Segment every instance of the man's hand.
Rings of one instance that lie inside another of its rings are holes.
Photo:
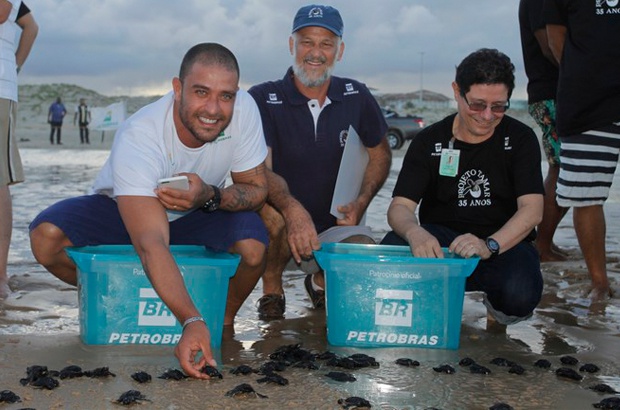
[[[353,201],[348,204],[337,207],[338,212],[342,213],[345,217],[341,219],[337,219],[337,225],[342,226],[353,226],[358,225],[365,211],[361,205],[358,201]]]
[[[443,258],[444,256],[443,251],[438,240],[421,226],[416,226],[415,232],[407,235],[408,242],[412,253],[415,257],[432,258]]]
[[[487,259],[491,256],[491,252],[487,247],[485,241],[470,233],[457,236],[449,246],[450,251],[464,258],[469,258],[474,256],[478,256],[482,259]]]
[[[313,256],[313,250],[318,250],[321,246],[314,224],[308,212],[302,207],[296,207],[287,212],[285,219],[289,246],[294,260],[299,264],[302,260],[307,260]]]
[[[184,175],[188,177],[189,185],[189,190],[182,190],[166,187],[156,188],[155,192],[162,205],[167,209],[177,211],[187,211],[203,205],[207,200],[213,196],[213,191],[212,187],[204,183],[198,175],[194,173],[181,173],[178,175]]]
[[[190,377],[202,379],[210,379],[208,376],[199,370],[206,365],[217,366],[216,362],[213,358],[210,345],[210,334],[208,329],[204,323],[200,322],[194,322],[187,325],[183,331],[181,339],[175,348],[175,354],[184,372]],[[202,353],[197,362],[196,359],[199,353]]]

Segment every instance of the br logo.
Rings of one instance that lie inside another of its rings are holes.
[[[139,299],[138,326],[176,326],[176,319],[167,307],[152,288],[141,288],[139,293],[140,301]]]
[[[377,289],[375,296],[375,325],[402,326],[411,327],[413,314],[413,291],[407,290],[399,290]]]

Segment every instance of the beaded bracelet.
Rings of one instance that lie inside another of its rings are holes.
[[[206,322],[203,317],[197,316],[193,316],[195,317],[191,317],[185,320],[182,326],[183,330],[184,330],[186,326],[194,322],[199,321],[203,322],[206,326]]]

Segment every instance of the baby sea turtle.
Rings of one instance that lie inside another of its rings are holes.
[[[602,393],[611,394],[618,394],[618,392],[610,386],[606,384],[602,383],[598,384],[588,387],[588,389],[598,392]]]
[[[413,360],[408,358],[400,358],[395,361],[396,364],[407,367],[415,367],[420,366],[420,364],[417,360]]]
[[[276,361],[283,362],[289,365],[296,362],[303,361],[315,361],[316,355],[309,351],[305,349],[301,348],[301,344],[294,344],[292,345],[287,345],[281,346],[275,351],[269,355],[269,358]]]
[[[27,377],[20,379],[20,383],[24,386],[31,383],[37,379],[42,377],[49,376],[49,372],[47,366],[36,365],[32,365],[34,366],[30,366],[26,369]]]
[[[374,357],[361,353],[357,353],[349,356],[348,358],[354,361],[356,367],[364,368],[365,367],[379,367],[379,364]]]
[[[313,361],[302,360],[297,362],[293,364],[292,365],[291,367],[295,368],[299,368],[311,370],[318,370],[319,366]]]
[[[150,401],[140,391],[136,390],[130,390],[123,393],[116,401],[116,403],[124,405],[129,405],[143,401]]]
[[[333,352],[329,351],[325,351],[316,355],[316,360],[320,360],[323,361],[332,359],[336,357],[336,354]]]
[[[182,380],[188,377],[184,373],[177,369],[170,369],[166,371],[161,375],[157,377],[161,379],[172,380],[178,380],[176,381]]]
[[[584,372],[591,373],[595,373],[599,371],[600,369],[597,365],[590,363],[586,363],[579,368],[579,371]]]
[[[369,401],[363,398],[354,396],[343,399],[338,399],[338,403],[342,408],[346,410],[359,409],[369,409],[372,407]]]
[[[616,397],[610,397],[612,398],[607,398],[603,399],[598,403],[594,403],[592,407],[596,408],[611,410],[620,410],[620,398]]]
[[[570,356],[567,355],[560,358],[561,363],[565,365],[575,365],[579,362],[577,358]]]
[[[476,374],[490,374],[491,372],[491,370],[484,366],[474,363],[469,367],[471,373]]]
[[[433,367],[433,370],[440,373],[453,374],[455,373],[455,369],[451,366],[447,364],[445,364],[437,367]]]
[[[512,374],[522,375],[525,371],[525,369],[521,366],[517,364],[512,365],[508,371],[508,372]]]
[[[212,379],[218,378],[221,379],[223,378],[222,374],[214,367],[209,365],[204,365],[200,370],[200,372],[207,375]]]
[[[275,373],[271,373],[271,374],[266,375],[262,378],[255,380],[259,383],[263,383],[276,384],[283,386],[288,385],[289,381],[285,378]]]
[[[513,407],[505,403],[500,403],[502,402],[494,404],[490,408],[489,406],[489,410],[513,410]]]
[[[240,398],[247,397],[251,397],[268,398],[268,396],[261,394],[256,392],[250,384],[243,383],[228,391],[225,395],[229,397]]]
[[[246,365],[240,365],[230,370],[230,374],[231,373],[235,375],[247,375],[253,373],[254,371],[250,366]]]
[[[69,365],[59,371],[58,376],[61,379],[70,379],[84,376],[84,372],[83,372],[81,367],[76,365]]]
[[[343,372],[330,372],[324,375],[336,381],[345,382],[352,382],[356,381],[356,379],[352,374]]]
[[[33,387],[45,389],[49,390],[53,390],[59,386],[59,382],[55,379],[49,376],[43,376],[29,383],[29,385],[33,386]]]
[[[583,378],[583,376],[577,373],[575,370],[568,368],[563,367],[556,370],[556,375],[560,377],[571,379],[577,381],[581,381]]]
[[[257,372],[259,374],[265,375],[273,373],[275,371],[282,371],[286,369],[286,364],[282,362],[274,361],[269,361],[264,363],[259,367],[259,368]]]
[[[505,367],[511,367],[517,363],[514,362],[504,358],[499,357],[497,358],[492,359],[490,363],[498,366]]]
[[[459,361],[459,365],[465,367],[473,365],[475,362],[474,360],[468,357],[465,357]]]
[[[115,373],[110,372],[108,367],[101,367],[88,371],[84,371],[84,376],[94,378],[102,378],[112,376],[112,377],[116,377]]]
[[[133,374],[132,373],[131,378],[139,383],[146,383],[151,381],[152,379],[151,375],[143,371],[139,371]]]
[[[551,367],[551,362],[545,359],[538,359],[534,364],[535,368],[536,367],[547,369]]]
[[[21,402],[21,400],[20,396],[9,390],[2,390],[4,391],[0,391],[0,403],[14,403]]]

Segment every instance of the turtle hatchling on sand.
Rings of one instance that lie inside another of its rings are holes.
[[[139,383],[146,383],[151,381],[152,379],[151,375],[143,371],[139,371],[131,375],[131,378]]]
[[[130,390],[123,393],[116,401],[116,403],[124,405],[131,405],[138,402],[143,401],[150,401],[140,391],[136,390]]]
[[[407,367],[415,367],[420,366],[420,364],[417,360],[413,360],[408,358],[400,358],[395,361],[396,364]]]
[[[556,370],[555,374],[559,377],[570,379],[577,381],[581,381],[583,378],[583,376],[577,373],[575,370],[568,368],[563,367]]]
[[[223,379],[223,377],[221,373],[214,367],[209,365],[204,365],[200,370],[200,372],[207,375],[212,379],[219,378],[219,379]]]
[[[229,397],[240,398],[251,397],[268,398],[268,396],[259,393],[255,391],[251,385],[246,383],[243,383],[228,391],[225,395]]]
[[[176,381],[182,380],[188,377],[184,373],[177,369],[170,369],[166,371],[161,375],[157,377],[161,379],[172,380],[178,380]]]
[[[353,382],[357,380],[352,374],[343,372],[336,372],[332,371],[324,375],[336,381],[345,382]]]
[[[513,407],[505,403],[497,403],[488,408],[490,409],[488,410],[513,410]]]
[[[342,408],[346,410],[361,409],[369,409],[372,407],[369,401],[363,398],[354,396],[343,399],[338,399],[338,403]]]
[[[240,365],[230,370],[230,373],[236,375],[247,375],[253,373],[254,371],[250,366],[246,365]]]
[[[275,373],[271,373],[266,375],[262,378],[255,380],[259,383],[263,383],[276,384],[283,386],[288,385],[289,381],[285,378]]]
[[[112,376],[112,377],[116,377],[116,375],[110,371],[108,367],[99,367],[101,368],[97,368],[90,371],[84,371],[84,376],[94,378],[102,378]]]
[[[433,370],[440,373],[453,374],[455,373],[455,369],[451,366],[447,364],[445,364],[437,367],[433,367]]]
[[[14,403],[21,402],[21,400],[20,396],[9,390],[2,390],[4,391],[0,391],[0,403]]]
[[[610,386],[606,384],[602,383],[598,384],[588,387],[588,389],[601,393],[614,394],[618,394],[618,392]]]
[[[606,398],[597,403],[594,403],[592,406],[595,408],[610,410],[620,410],[620,398],[616,397],[612,397],[610,398]]]

